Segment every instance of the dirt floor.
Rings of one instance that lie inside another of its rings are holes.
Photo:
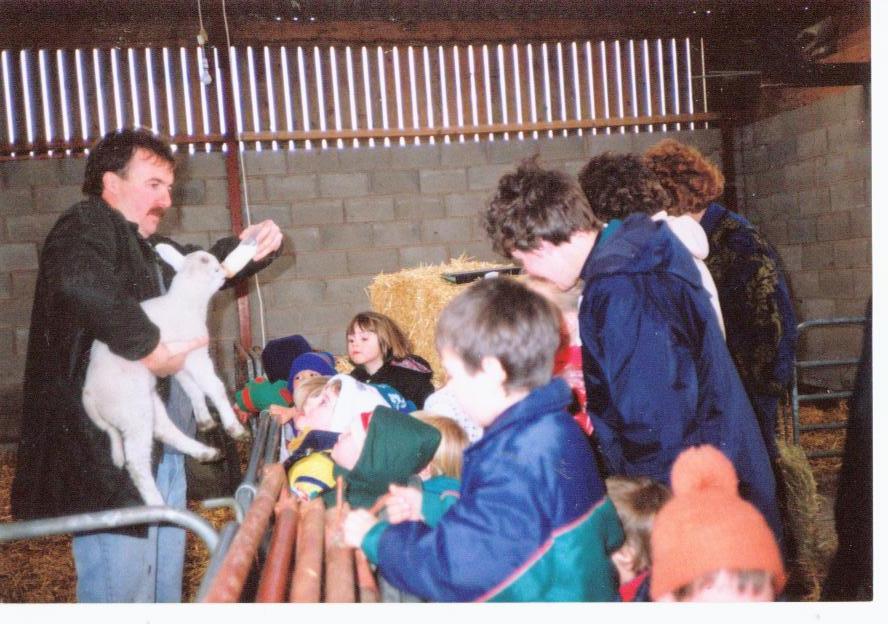
[[[75,575],[69,535],[0,543],[0,603],[75,603]],[[817,600],[835,544],[832,510],[840,464],[839,458],[805,460],[803,455],[793,470],[803,476],[812,474],[816,485],[810,483],[804,496],[810,502],[804,510],[800,503],[798,512],[800,531],[805,533],[806,559],[795,571],[790,598],[799,601]],[[189,531],[184,576],[184,602],[194,601],[209,559],[208,553],[201,540]],[[11,521],[9,497],[15,462],[13,452],[0,452],[0,523]],[[801,442],[805,450],[843,449],[844,430],[803,433]],[[828,422],[845,420],[846,406],[841,405],[830,409],[803,407],[800,414],[802,423]],[[234,517],[229,509],[203,509],[198,502],[189,502],[189,509],[201,515],[219,529]]]

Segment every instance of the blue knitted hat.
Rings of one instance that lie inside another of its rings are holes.
[[[263,350],[261,357],[266,377],[271,381],[287,380],[292,363],[298,356],[311,351],[311,347],[307,340],[300,335],[293,335],[269,341]]]
[[[308,352],[300,355],[294,359],[290,368],[288,378],[288,387],[292,394],[294,382],[294,379],[297,374],[305,370],[311,370],[325,376],[332,376],[337,374],[335,367],[335,360],[331,353],[324,352]]]

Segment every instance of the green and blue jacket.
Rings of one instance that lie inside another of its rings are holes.
[[[389,526],[377,525],[365,538],[363,548],[378,539],[377,548],[367,555],[377,563],[381,573],[393,586],[431,601],[618,601],[616,574],[608,555],[623,542],[623,534],[613,505],[605,496],[605,487],[599,475],[588,441],[567,410],[573,396],[565,381],[558,379],[532,391],[527,397],[504,412],[486,430],[482,438],[465,450],[459,500],[444,513],[434,527],[422,522],[407,522]]]

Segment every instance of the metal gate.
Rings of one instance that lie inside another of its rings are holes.
[[[852,397],[852,391],[827,392],[804,394],[799,394],[799,379],[801,371],[822,368],[849,367],[857,367],[860,361],[859,356],[855,358],[824,360],[808,360],[800,361],[797,357],[794,363],[791,394],[793,436],[793,443],[799,446],[801,433],[808,431],[845,428],[847,424],[841,421],[807,424],[800,424],[799,407],[801,403],[825,400],[836,400]],[[859,325],[864,325],[867,320],[863,317],[840,317],[842,318],[814,320],[803,322],[797,325],[799,339],[804,331],[814,328]],[[837,450],[811,451],[806,453],[807,457],[812,458],[842,456],[842,448]]]

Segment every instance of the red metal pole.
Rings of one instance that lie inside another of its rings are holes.
[[[341,511],[336,509],[326,510],[325,529],[325,574],[324,603],[352,603],[356,601],[355,588],[355,574],[353,549],[344,543],[341,536]]]
[[[283,487],[277,504],[275,508],[275,523],[266,560],[261,573],[256,598],[256,603],[279,602],[284,602],[292,561],[298,522],[298,501],[290,492],[287,487]]]
[[[322,499],[317,498],[307,503],[300,503],[299,508],[299,521],[297,536],[295,563],[289,597],[290,602],[305,603],[317,603],[321,601],[321,577],[323,566],[324,542],[324,505]]]
[[[277,463],[264,468],[259,490],[232,542],[229,550],[209,588],[202,601],[207,603],[224,602],[237,602],[242,592],[244,583],[254,560],[263,536],[268,526],[278,496],[285,479],[283,464]]]
[[[364,603],[374,603],[380,601],[378,587],[374,576],[366,557],[359,547],[355,551],[355,564],[358,588],[359,602]]]
[[[244,229],[241,198],[242,194],[240,171],[240,150],[236,135],[236,121],[229,55],[227,50],[219,55],[221,75],[227,78],[222,84],[224,113],[228,124],[225,135],[225,143],[227,147],[226,164],[226,173],[228,185],[228,201],[233,233],[238,234]],[[235,286],[240,333],[240,342],[247,351],[252,347],[252,334],[249,301],[247,295],[247,284],[242,281]]]

